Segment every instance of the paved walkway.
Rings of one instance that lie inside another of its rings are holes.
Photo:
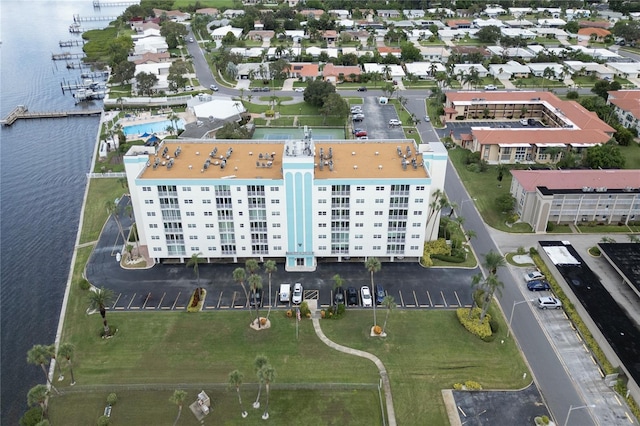
[[[500,83],[504,85],[505,89],[514,89],[516,88],[514,84],[508,79],[499,79]]]
[[[379,371],[383,386],[385,396],[388,422],[390,426],[396,426],[396,421],[389,379],[384,364],[375,356],[369,353],[363,351],[350,348],[336,343],[327,338],[321,329],[317,311],[315,312],[312,318],[314,329],[318,337],[328,346],[338,351],[367,359],[371,361],[375,364]]]

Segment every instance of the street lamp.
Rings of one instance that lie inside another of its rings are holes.
[[[585,405],[574,407],[571,404],[564,423],[564,426],[567,426],[568,424],[569,418],[571,414],[572,411],[585,408],[593,408],[596,406],[593,404],[589,404],[591,405]]]
[[[515,301],[513,303],[512,308],[508,324],[508,329],[507,338],[510,336],[511,326],[515,308],[516,305],[528,302],[531,302],[535,300],[533,299],[527,299],[529,300]]]

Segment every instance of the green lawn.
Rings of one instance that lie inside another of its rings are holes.
[[[640,169],[640,144],[634,143],[628,146],[618,146],[622,153],[625,159],[625,169]]]
[[[80,244],[97,240],[106,220],[108,216],[105,206],[105,200],[114,200],[122,196],[127,191],[117,179],[101,179],[91,179],[90,188],[85,206],[85,212],[83,220],[83,226],[80,239]]]
[[[292,127],[294,122],[294,118],[292,117],[280,117],[282,118],[272,119],[270,123],[271,126],[282,127]]]
[[[495,228],[506,232],[515,233],[525,233],[532,232],[531,227],[525,223],[517,223],[510,227],[505,224],[505,216],[495,208],[495,198],[503,194],[508,194],[512,178],[510,173],[505,173],[502,182],[498,182],[497,177],[497,166],[488,166],[488,171],[481,173],[477,173],[467,170],[463,162],[464,155],[466,150],[457,148],[448,151],[449,157],[456,169],[460,177],[471,197],[476,199],[475,204],[486,223]],[[458,203],[461,200],[450,200]]]

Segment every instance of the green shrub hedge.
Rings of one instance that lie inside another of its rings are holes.
[[[465,259],[464,257],[454,256],[441,255],[437,254],[432,254],[434,255],[430,255],[431,259],[435,259],[451,263],[462,263],[466,260]]]
[[[472,311],[471,317],[469,318],[469,308],[457,308],[456,313],[457,317],[462,326],[468,331],[486,341],[492,338],[492,332],[490,323],[491,321],[491,317],[488,313],[481,324],[479,318],[481,313],[481,309],[476,307]]]

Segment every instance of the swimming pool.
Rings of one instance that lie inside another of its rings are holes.
[[[175,126],[170,120],[163,120],[163,121],[135,124],[137,125],[123,126],[123,131],[126,136],[133,135],[141,135],[145,133],[149,134],[165,132],[168,126]],[[177,121],[177,127],[184,130],[184,120],[181,119]]]
[[[303,128],[294,128],[290,127],[286,128],[264,127],[260,127],[255,129],[252,139],[273,140],[303,139]],[[345,139],[345,132],[344,128],[311,128],[313,138],[316,140],[338,140]]]

